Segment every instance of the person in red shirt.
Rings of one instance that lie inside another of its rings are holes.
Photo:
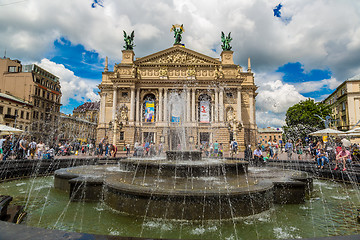
[[[341,152],[340,150],[336,157],[336,164],[334,170],[337,170],[338,169],[338,165],[340,161],[343,161],[343,167],[342,171],[345,171],[346,169],[346,160],[351,160],[351,155],[349,151],[343,146],[342,147]]]

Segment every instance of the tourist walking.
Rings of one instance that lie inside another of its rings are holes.
[[[287,156],[289,160],[291,160],[293,151],[293,147],[292,140],[289,139],[287,143],[285,145],[285,152],[287,152]]]
[[[303,152],[303,147],[302,140],[299,138],[295,146],[297,151],[298,156],[298,160],[302,160],[301,159]]]

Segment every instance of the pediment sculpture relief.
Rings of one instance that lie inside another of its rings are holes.
[[[191,64],[204,63],[208,62],[204,60],[195,56],[192,56],[188,54],[181,52],[176,52],[174,53],[170,53],[170,54],[146,61],[146,63],[154,63],[167,64],[171,63],[186,64]]]

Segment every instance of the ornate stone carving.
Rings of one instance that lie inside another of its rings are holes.
[[[205,63],[205,60],[199,58],[195,56],[187,55],[189,54],[178,52],[176,52],[154,59],[149,60],[146,62],[151,63],[167,63],[165,64],[173,63],[184,64],[188,64]]]
[[[222,67],[223,66],[218,66],[220,67],[215,67],[214,74],[214,79],[223,78],[224,74]]]
[[[234,120],[235,119],[235,115],[234,111],[232,107],[229,107],[227,110],[226,116],[226,120],[229,122]]]
[[[124,104],[120,106],[118,111],[116,115],[116,119],[115,119],[118,123],[122,121],[127,121],[128,119],[128,111],[129,113],[127,106]]]
[[[107,95],[106,102],[108,103],[112,103],[113,101],[113,94],[112,93],[108,93]]]
[[[196,76],[196,72],[195,67],[188,67],[187,72],[186,70],[187,76],[192,77],[192,76]]]
[[[159,71],[160,76],[163,77],[167,77],[168,75],[168,71],[167,67],[161,67]]]

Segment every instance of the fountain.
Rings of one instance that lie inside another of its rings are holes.
[[[201,158],[201,151],[168,151],[165,158],[156,159],[132,158],[122,160],[109,171],[109,165],[103,166],[82,166],[56,170],[55,175],[55,188],[70,192],[71,201],[96,201],[103,200],[108,206],[123,213],[150,218],[159,218],[187,220],[229,219],[257,214],[270,209],[274,204],[297,203],[304,202],[306,193],[312,188],[312,180],[307,173],[291,170],[263,168],[248,168],[248,161],[207,158]],[[167,206],[167,211],[164,211],[164,206]]]

